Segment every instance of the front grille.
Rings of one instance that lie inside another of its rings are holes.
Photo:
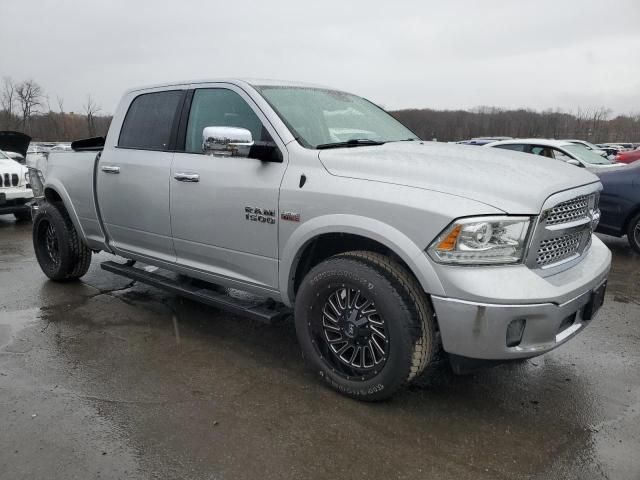
[[[16,174],[3,173],[5,174],[0,174],[0,187],[5,187],[18,186],[19,182],[19,176]]]
[[[571,192],[561,192],[552,196],[546,201],[530,242],[526,263],[530,268],[540,270],[540,274],[544,276],[556,273],[573,265],[591,246],[593,219],[597,215],[599,195],[592,187],[581,187],[576,190],[572,199]]]
[[[548,265],[557,263],[574,256],[579,253],[579,248],[583,239],[585,234],[591,236],[591,229],[569,234],[554,238],[546,239],[541,241],[537,252],[536,263],[540,268]]]
[[[572,222],[573,221],[583,219],[589,215],[589,205],[590,195],[583,195],[559,204],[552,208],[549,212],[546,222],[547,225],[554,225]]]

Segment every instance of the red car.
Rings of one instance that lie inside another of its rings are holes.
[[[633,150],[631,151],[621,152],[617,154],[615,158],[616,162],[620,163],[624,163],[628,164],[640,160],[640,150]]]

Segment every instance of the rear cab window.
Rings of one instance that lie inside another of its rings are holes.
[[[130,105],[122,125],[117,147],[137,149],[165,151],[169,149],[174,122],[184,93],[180,89],[142,94],[136,97]]]

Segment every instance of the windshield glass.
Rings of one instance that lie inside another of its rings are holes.
[[[257,86],[256,88],[263,96],[303,146],[310,148],[316,148],[321,145],[359,140],[378,142],[417,140],[416,135],[379,107],[360,97],[342,92],[317,88],[278,86]]]
[[[594,150],[599,150],[599,147],[598,147],[590,142],[586,141],[583,141],[583,145],[587,146],[587,148]]]
[[[608,165],[614,163],[596,153],[588,149],[582,145],[573,144],[563,146],[563,148],[585,163],[591,164],[604,165]]]

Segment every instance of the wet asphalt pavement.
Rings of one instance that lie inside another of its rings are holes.
[[[462,378],[451,374],[445,363],[436,367],[432,375],[385,403],[367,404],[347,399],[325,388],[303,366],[292,323],[269,326],[180,299],[100,270],[99,261],[112,258],[105,254],[95,256],[89,273],[80,282],[57,284],[46,280],[33,255],[29,223],[14,223],[12,216],[0,216],[0,479],[233,479],[346,478],[493,479],[521,478],[640,479],[640,255],[632,254],[625,240],[602,237],[615,255],[605,306],[587,330],[556,351],[525,362],[501,366]]]

